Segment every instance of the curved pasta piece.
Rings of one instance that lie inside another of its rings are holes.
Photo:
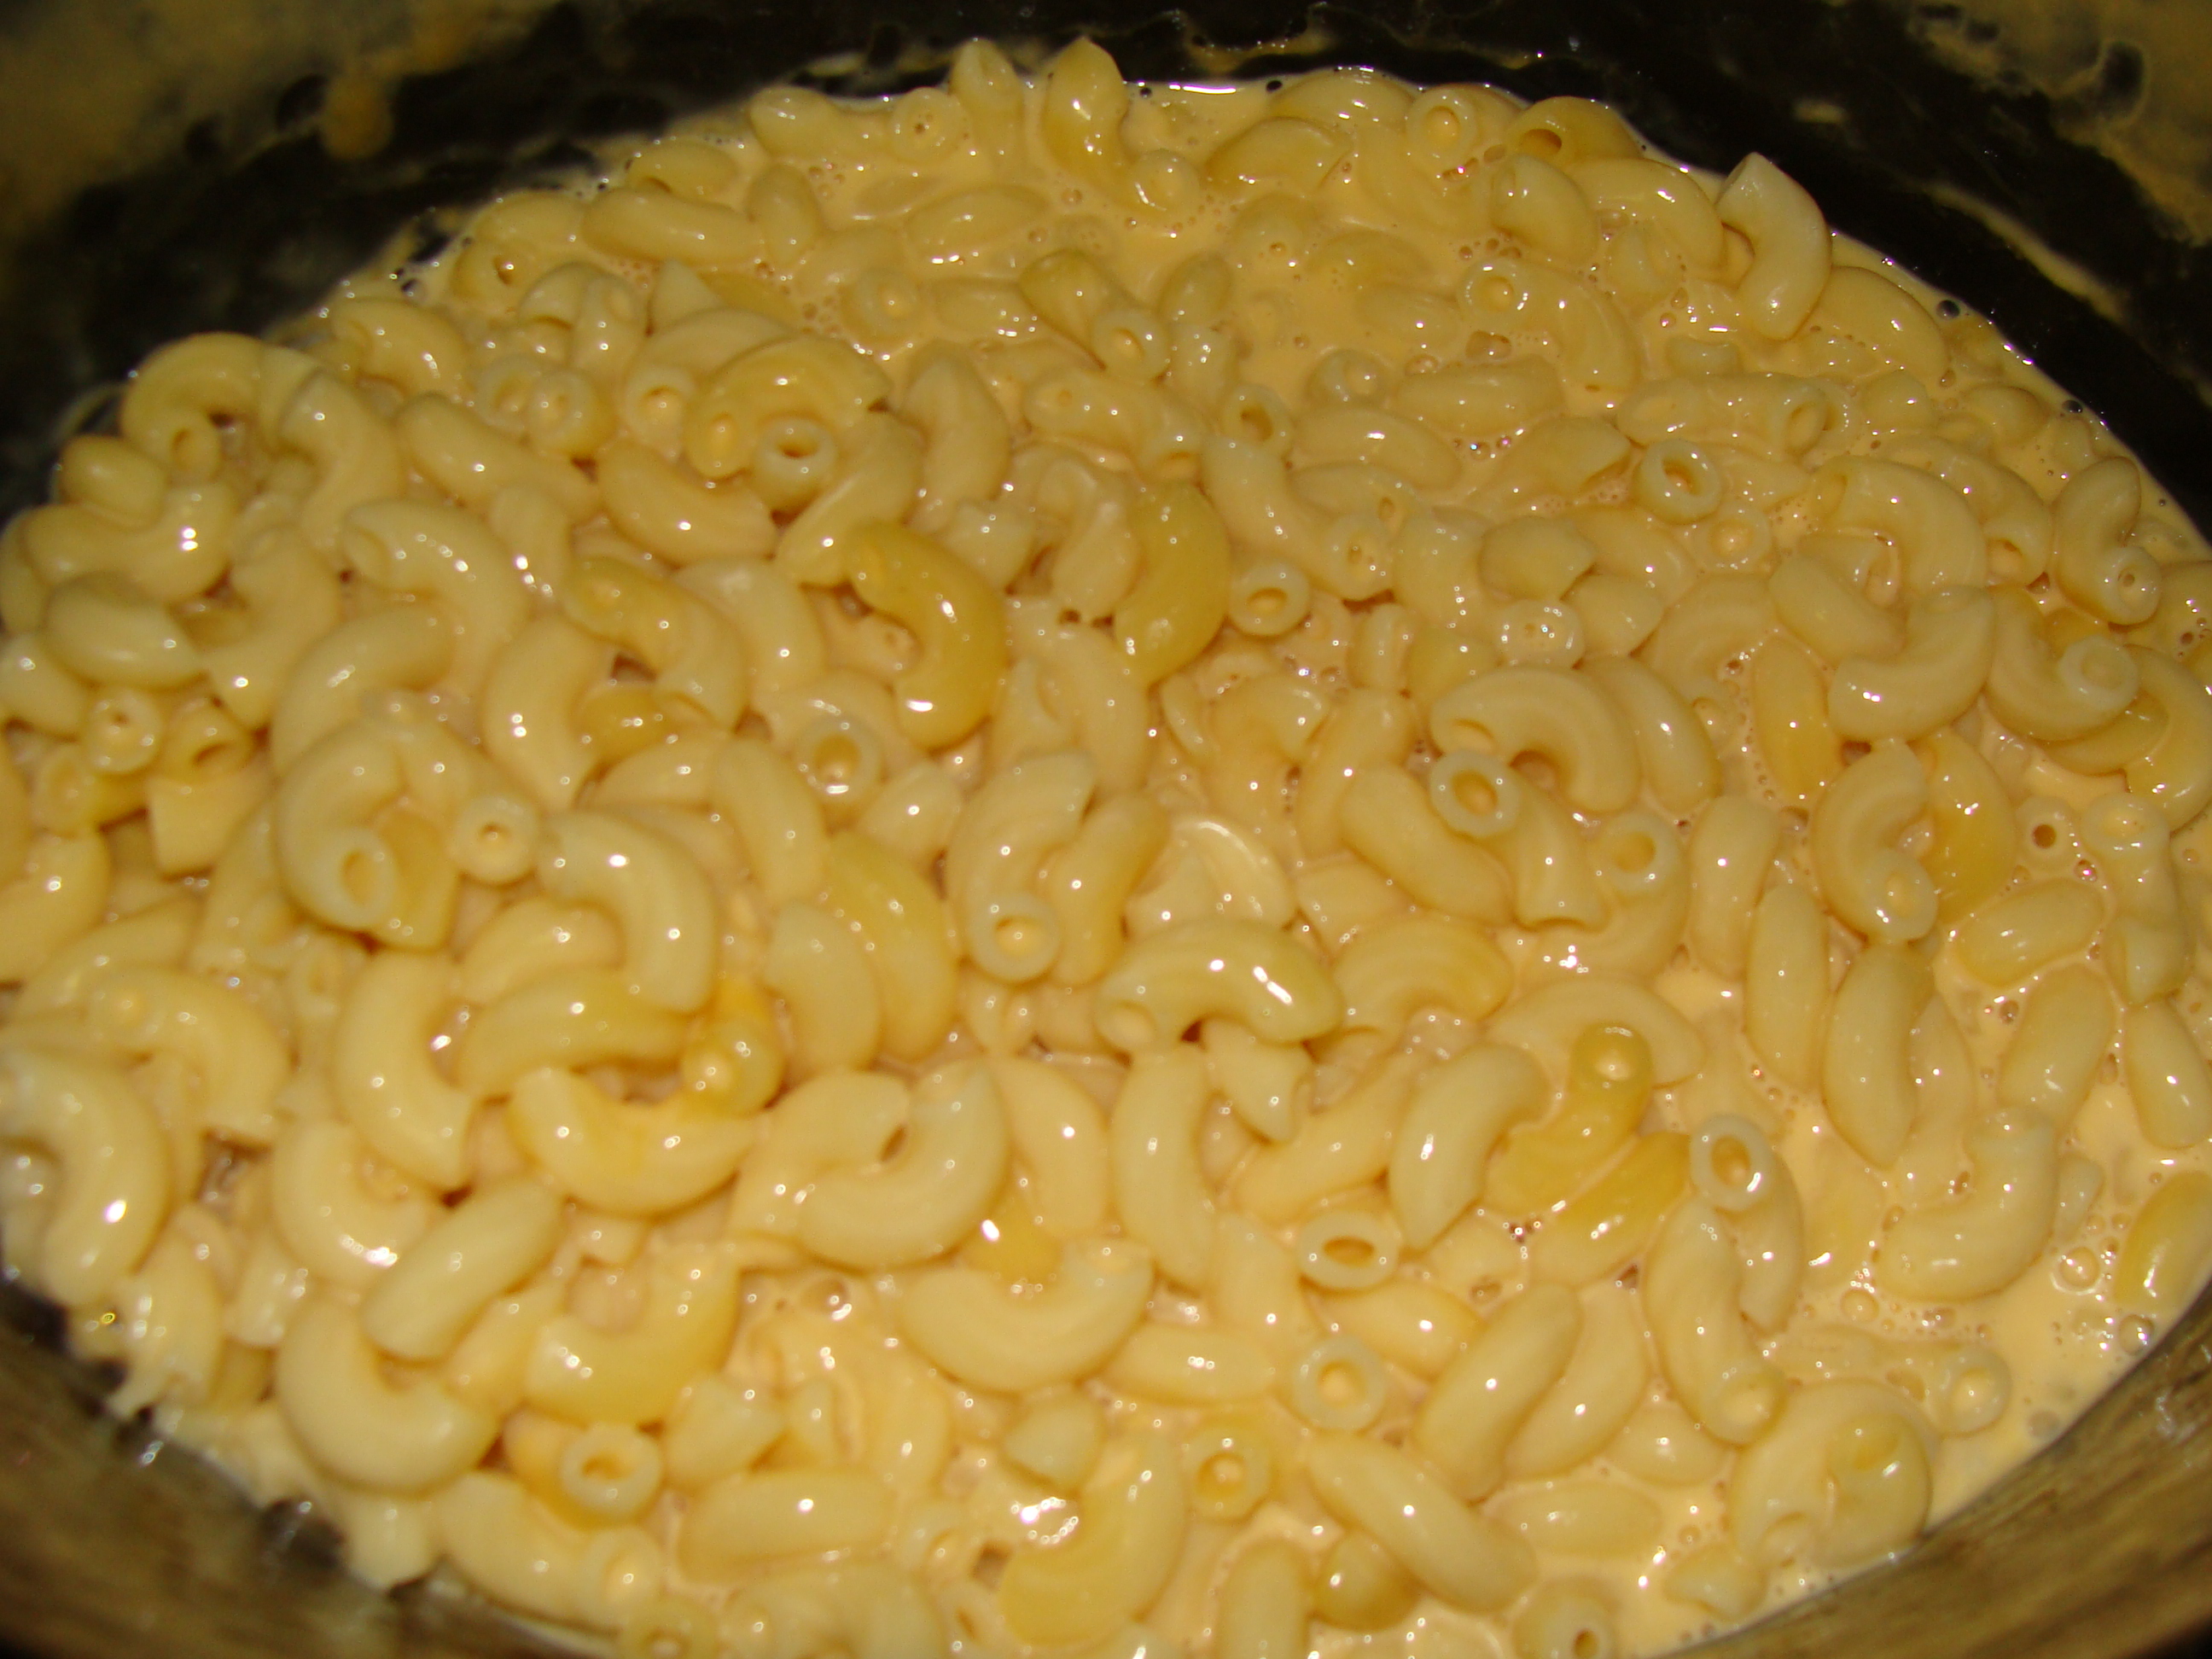
[[[1408,1438],[1456,1496],[1471,1502],[1486,1496],[1504,1479],[1505,1448],[1539,1401],[1565,1372],[1582,1331],[1582,1307],[1574,1291],[1554,1283],[1534,1285],[1497,1310],[1486,1328],[1441,1375],[1422,1403]]]
[[[1650,1101],[1652,1078],[1649,1045],[1634,1030],[1615,1025],[1593,1025],[1576,1036],[1567,1055],[1565,1090],[1557,1110],[1540,1121],[1516,1127],[1493,1155],[1484,1182],[1491,1211],[1513,1216],[1540,1214],[1570,1197],[1634,1135]]]
[[[657,1106],[625,1103],[574,1072],[544,1068],[526,1073],[514,1082],[507,1122],[518,1145],[566,1191],[581,1202],[616,1215],[656,1215],[689,1205],[727,1182],[758,1136],[758,1121],[729,1113],[685,1091]]]
[[[1632,1295],[1615,1285],[1600,1285],[1583,1291],[1580,1336],[1559,1377],[1533,1407],[1504,1449],[1506,1477],[1516,1480],[1560,1474],[1579,1465],[1612,1442],[1641,1403],[1650,1378],[1643,1315]]]
[[[463,1186],[468,1173],[467,1133],[475,1112],[476,1100],[441,1076],[431,1062],[430,1038],[458,997],[458,973],[449,958],[389,951],[372,957],[356,981],[338,1017],[329,1063],[333,1090],[346,1116],[380,1156],[444,1192]]]
[[[167,1054],[186,1064],[199,1079],[199,1109],[208,1127],[244,1146],[266,1146],[275,1139],[276,1124],[271,1106],[293,1067],[289,1048],[263,1014],[234,990],[178,969],[148,965],[115,968],[101,976],[86,1001],[86,1015],[94,1030],[125,1052],[143,1055]]]
[[[1753,154],[1744,158],[1730,173],[1715,205],[1720,222],[1743,233],[1752,243],[1754,258],[1737,286],[1737,298],[1753,329],[1771,339],[1786,339],[1799,331],[1820,299],[1830,275],[1829,231],[1818,205],[1803,188],[1764,156]]]
[[[312,359],[269,346],[252,337],[226,332],[204,332],[174,341],[149,354],[133,374],[118,409],[118,425],[123,437],[167,470],[198,478],[210,475],[220,466],[223,453],[216,422],[256,417],[267,404],[278,408],[316,367]]]
[[[1927,808],[1928,782],[1920,761],[1903,744],[1888,739],[1849,766],[1826,791],[1814,815],[1811,836],[1814,866],[1827,903],[1842,920],[1877,944],[1900,944],[1920,939],[1936,924],[1939,899],[1929,872],[1898,845],[1899,838]]]
[[[909,511],[922,479],[923,438],[915,428],[893,416],[867,416],[838,440],[817,435],[821,429],[774,428],[757,448],[755,481],[782,502],[805,502],[777,537],[775,565],[794,582],[810,587],[834,587],[848,578],[854,536],[863,526],[876,523],[898,524]]]
[[[50,963],[57,951],[86,936],[100,920],[112,881],[113,860],[106,837],[97,832],[64,836],[40,836],[30,843],[25,866],[0,889],[0,983],[22,983]]]
[[[955,945],[951,921],[927,878],[866,834],[844,830],[830,840],[829,893],[831,908],[857,927],[877,978],[883,1004],[884,1048],[897,1059],[919,1061],[936,1051],[953,1023],[957,994]]]
[[[1765,1431],[1787,1397],[1781,1372],[1765,1358],[1747,1328],[1740,1299],[1741,1264],[1737,1248],[1712,1206],[1702,1198],[1691,1198],[1675,1209],[1644,1257],[1640,1290],[1663,1372],[1674,1391],[1710,1435],[1735,1445],[1748,1444]]]
[[[1904,1546],[1917,1534],[1928,1514],[1936,1437],[1920,1412],[1901,1395],[1876,1383],[1841,1382],[1814,1384],[1794,1394],[1769,1435],[1739,1454],[1727,1486],[1730,1534],[1736,1548],[1753,1561],[1778,1565],[1794,1556],[1826,1568],[1844,1568],[1878,1558]]]
[[[750,463],[762,434],[777,418],[801,415],[837,432],[851,426],[890,396],[891,386],[878,365],[854,348],[812,333],[780,335],[738,355],[702,384],[686,411],[683,435],[684,454],[702,478],[726,479]]]
[[[1854,961],[1831,1001],[1821,1072],[1822,1095],[1831,1120],[1850,1146],[1876,1168],[1887,1168],[1902,1152],[1918,1115],[1918,1090],[1909,1057],[1910,1036],[1933,992],[1929,967],[1916,952],[1903,946],[1871,945]]]
[[[1996,613],[1989,597],[1979,590],[1944,589],[1917,598],[1908,613],[1902,650],[1887,659],[1850,658],[1839,665],[1828,689],[1827,707],[1830,721],[1841,738],[1869,743],[1887,738],[1917,739],[1948,725],[1972,706],[1990,674],[1996,650]]]
[[[934,1075],[918,1085],[903,1126],[906,1143],[895,1157],[871,1169],[851,1158],[822,1174],[799,1209],[797,1233],[800,1243],[814,1255],[844,1266],[877,1270],[921,1262],[945,1252],[975,1227],[1004,1182],[1010,1152],[1007,1121],[991,1070],[979,1066]],[[881,1147],[849,1149],[881,1154]]]
[[[1681,815],[1692,812],[1721,791],[1722,772],[1709,735],[1677,691],[1639,659],[1626,656],[1595,658],[1580,669],[1610,696],[1628,725],[1638,749],[1644,779],[1663,806]]]
[[[1344,1000],[1328,970],[1286,934],[1261,923],[1231,920],[1202,920],[1177,925],[1133,945],[1097,986],[1096,1015],[1101,1035],[1126,1051],[1146,1050],[1177,1042],[1199,1021],[1218,1015],[1237,1019],[1267,1042],[1298,1042],[1334,1030],[1344,1015]]]
[[[1921,751],[1927,775],[1931,839],[1920,860],[1934,884],[1938,896],[1938,923],[1964,916],[1997,892],[2011,877],[2018,860],[2020,825],[2009,791],[1980,750],[1954,730],[1944,730],[1928,738]]]
[[[833,1551],[861,1551],[879,1544],[889,1530],[894,1514],[894,1496],[878,1476],[863,1468],[801,1468],[742,1472],[715,1481],[694,1497],[678,1535],[678,1557],[687,1571],[708,1582],[733,1578],[762,1563],[794,1556],[819,1556]]]
[[[270,760],[281,775],[319,741],[354,719],[374,694],[392,690],[422,690],[447,673],[454,651],[453,630],[429,606],[400,606],[351,618],[305,647],[286,679],[268,726]]]
[[[669,837],[613,813],[574,811],[547,818],[538,861],[538,877],[545,890],[558,899],[596,904],[614,916],[623,935],[625,974],[635,994],[651,1006],[679,1013],[695,1011],[705,1003],[713,987],[719,945],[716,901],[704,873],[686,849]]]
[[[1339,1100],[1309,1116],[1287,1142],[1260,1147],[1244,1165],[1236,1184],[1236,1200],[1252,1214],[1276,1224],[1285,1224],[1321,1200],[1361,1186],[1386,1173],[1396,1133],[1423,1062],[1415,1056],[1400,1054],[1387,1055]]]
[[[947,352],[915,374],[899,409],[927,438],[922,457],[922,498],[916,502],[910,520],[922,535],[940,535],[951,527],[963,502],[988,502],[999,490],[1013,445],[1005,414],[969,358]]]
[[[653,673],[655,699],[672,717],[712,729],[732,727],[747,707],[749,675],[745,651],[737,634],[709,602],[687,587],[652,576],[623,560],[595,556],[575,560],[562,586],[562,609],[576,625],[617,645]]]
[[[1165,1586],[1181,1553],[1186,1518],[1186,1484],[1180,1452],[1164,1435],[1140,1431],[1109,1443],[1079,1497],[1079,1522],[1073,1537],[1048,1548],[1018,1553],[1006,1565],[998,1587],[998,1603],[1010,1629],[1024,1642],[1054,1646],[1103,1640],[1148,1607]]]
[[[494,1299],[545,1265],[559,1242],[564,1209],[559,1196],[533,1179],[520,1179],[481,1187],[403,1251],[398,1264],[378,1277],[360,1306],[362,1329],[382,1350],[403,1359],[425,1362],[444,1358]]]
[[[418,1192],[387,1196],[372,1193],[364,1183],[362,1165],[368,1146],[357,1132],[341,1120],[309,1118],[294,1121],[278,1138],[271,1156],[271,1218],[276,1237],[300,1262],[320,1277],[344,1288],[366,1291],[433,1224],[432,1200]]]
[[[1945,480],[1917,468],[1882,459],[1853,457],[1829,462],[1816,472],[1808,497],[1815,513],[1838,529],[1870,532],[1894,543],[1900,558],[1902,583],[1906,592],[1917,596],[1955,587],[1980,587],[1988,579],[1987,548],[1982,527],[1963,496]]]
[[[1502,923],[1513,911],[1513,884],[1504,867],[1486,848],[1452,831],[1431,805],[1430,793],[1401,767],[1384,765],[1359,769],[1343,794],[1338,817],[1345,844],[1393,880],[1419,904],[1479,922]]]
[[[1477,1611],[1502,1607],[1535,1578],[1535,1560],[1528,1545],[1511,1532],[1463,1504],[1408,1454],[1376,1441],[1349,1434],[1330,1433],[1316,1437],[1307,1451],[1307,1468],[1317,1495],[1340,1522],[1373,1536],[1428,1590],[1452,1604]]]
[[[737,1322],[739,1269],[737,1254],[726,1245],[681,1244],[660,1249],[629,1270],[644,1279],[641,1307],[635,1322],[619,1333],[588,1322],[576,1314],[563,1313],[546,1322],[530,1338],[521,1374],[523,1401],[539,1410],[574,1423],[650,1424],[665,1418],[685,1384],[725,1357]]]
[[[1170,484],[1142,495],[1130,518],[1142,555],[1142,573],[1114,611],[1114,634],[1141,684],[1150,687],[1192,660],[1212,641],[1227,613],[1230,559],[1227,534],[1212,505],[1193,485]]]
[[[1362,931],[1339,955],[1332,971],[1343,995],[1345,1029],[1376,1032],[1395,1039],[1415,1013],[1425,1007],[1444,1008],[1471,1023],[1486,1017],[1503,1002],[1512,988],[1510,963],[1486,933],[1476,928],[1441,917],[1413,917]]]
[[[357,1313],[333,1297],[315,1296],[295,1311],[275,1358],[273,1396],[302,1444],[321,1466],[344,1480],[371,1490],[401,1492],[426,1492],[445,1486],[476,1466],[498,1434],[498,1419],[428,1379],[396,1387],[386,1378]]]
[[[459,624],[449,673],[460,689],[472,694],[481,688],[496,655],[517,635],[529,617],[528,592],[506,552],[481,519],[471,514],[430,502],[372,499],[346,513],[337,540],[349,564],[376,586],[441,604],[452,612]]]
[[[2127,763],[2124,769],[2130,792],[2156,799],[2165,813],[2170,829],[2177,832],[2193,822],[2212,801],[2212,691],[2185,666],[2137,647],[2132,649],[2144,696],[2164,717],[2162,729],[2144,754]]]
[[[1478,1045],[1426,1073],[1417,1085],[1405,1118],[1394,1135],[1387,1181],[1390,1200],[1411,1249],[1425,1249],[1482,1195],[1486,1163],[1510,1125],[1536,1112],[1543,1097],[1542,1078],[1533,1063],[1517,1048]]]
[[[1950,369],[1950,351],[1940,328],[1920,303],[1898,284],[1875,271],[1856,266],[1838,266],[1830,270],[1809,319],[1893,361],[1929,386],[1942,384]]]
[[[576,707],[587,690],[609,678],[617,653],[612,643],[596,638],[562,617],[542,616],[532,621],[496,662],[484,688],[481,716],[484,753],[530,792],[543,809],[557,811],[571,807],[599,763],[580,728]]]
[[[2002,1111],[1985,1118],[1968,1132],[1967,1148],[1974,1175],[1967,1194],[1947,1204],[1908,1211],[1883,1237],[1875,1271],[1885,1290],[1917,1300],[1955,1303],[1991,1294],[2015,1280],[2041,1252],[2050,1233],[2057,1203],[2057,1174],[2054,1127],[2040,1111]]]
[[[1632,803],[1642,775],[1638,752],[1628,728],[1608,699],[1587,680],[1566,670],[1507,666],[1475,678],[1437,701],[1429,715],[1431,737],[1443,753],[1468,748],[1483,749],[1508,763],[1525,755],[1535,755],[1557,768],[1564,798],[1581,811],[1610,813]]]
[[[1481,261],[1470,273],[1462,287],[1462,305],[1477,323],[1498,333],[1535,333],[1546,339],[1563,378],[1589,390],[1618,392],[1634,384],[1641,370],[1641,354],[1635,335],[1616,305],[1603,294],[1564,272],[1536,262],[1501,257]]]
[[[1079,1381],[1102,1366],[1141,1319],[1154,1274],[1149,1251],[1133,1242],[1094,1238],[1065,1245],[1053,1282],[1038,1294],[1016,1298],[997,1275],[969,1267],[934,1267],[915,1278],[893,1308],[901,1333],[939,1369],[975,1386],[1018,1393]]]
[[[1489,1024],[1490,1040],[1528,1049],[1556,1074],[1565,1074],[1571,1045],[1591,1027],[1624,1027],[1641,1036],[1650,1049],[1652,1080],[1664,1086],[1692,1076],[1705,1064],[1705,1047],[1689,1022],[1660,995],[1636,981],[1592,975],[1576,977],[1539,988],[1517,1000]]]
[[[2118,626],[2132,626],[2149,620],[2160,605],[2162,568],[2148,550],[2129,540],[2141,511],[2142,478],[2136,463],[2123,457],[2106,457],[2083,468],[2067,482],[2054,507],[2052,571],[2061,589],[2076,604],[2101,620]]]
[[[486,1100],[509,1093],[520,1078],[542,1066],[574,1070],[610,1063],[663,1064],[678,1060],[685,1048],[684,1019],[644,1001],[630,989],[626,975],[592,967],[571,968],[556,960],[543,976],[534,976],[476,1009],[455,1062],[456,1079],[464,1091]]]
[[[1000,598],[967,564],[928,538],[893,524],[865,524],[850,537],[848,568],[855,590],[872,608],[891,616],[913,632],[921,645],[921,659],[893,681],[902,727],[916,744],[927,749],[942,748],[964,738],[987,714],[1007,662]]]
[[[2133,658],[2119,642],[2102,632],[2087,634],[2054,653],[2045,635],[2042,615],[2031,594],[2015,586],[1991,589],[1996,626],[1985,691],[1991,710],[2014,731],[2039,741],[2065,741],[2086,737],[2110,724],[2136,697],[2140,678]]]
[[[58,1165],[60,1192],[45,1215],[31,1222],[36,1235],[22,1246],[22,1256],[35,1263],[36,1285],[44,1293],[72,1309],[94,1303],[139,1266],[155,1243],[170,1206],[172,1178],[166,1137],[155,1115],[120,1071],[97,1060],[23,1044],[0,1053],[0,1075],[9,1086],[0,1106],[0,1136],[41,1149]],[[16,1241],[10,1240],[10,1260],[16,1259]]]
[[[1530,1273],[1538,1282],[1585,1285],[1617,1274],[1644,1249],[1688,1185],[1688,1149],[1685,1136],[1661,1130],[1643,1135],[1608,1171],[1565,1205],[1543,1218],[1529,1243]]]
[[[1115,1208],[1125,1233],[1149,1249],[1161,1273],[1178,1284],[1202,1289],[1211,1270],[1214,1237],[1214,1206],[1199,1158],[1198,1140],[1211,1090],[1205,1055],[1194,1045],[1135,1055],[1108,1122]]]
[[[908,1573],[889,1563],[856,1560],[834,1566],[786,1569],[748,1583],[731,1606],[741,1628],[824,1630],[854,1659],[902,1659],[943,1651],[941,1618],[933,1595]]]

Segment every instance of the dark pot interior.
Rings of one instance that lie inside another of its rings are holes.
[[[86,147],[21,118],[0,128],[0,512],[40,498],[57,439],[100,416],[105,388],[153,344],[197,328],[265,329],[400,234],[403,252],[444,234],[439,208],[590,163],[583,141],[645,127],[840,53],[832,89],[873,93],[934,77],[935,52],[975,33],[1054,45],[1087,27],[1139,78],[1364,63],[1417,81],[1481,79],[1530,98],[1565,92],[1610,100],[1666,149],[1714,168],[1759,149],[1808,186],[1832,220],[1988,314],[2042,367],[2104,416],[2200,522],[2212,521],[2212,266],[2185,224],[2212,224],[2188,95],[2212,83],[2212,3],[2168,0],[2149,43],[2100,33],[2092,14],[1933,4],[1917,13],[1882,0],[1718,0],[1684,8],[1613,0],[1371,0],[1353,9],[1279,0],[1200,0],[1177,15],[1141,14],[1088,0],[953,0],[902,15],[865,0],[562,0],[442,7],[259,1],[222,15],[256,45],[250,69],[211,83],[188,57],[231,50],[222,32],[179,51],[150,4],[103,18],[106,45],[166,41],[171,69],[130,82],[143,107],[106,112],[131,142]],[[52,1322],[14,1291],[0,1291],[0,1643],[40,1656],[445,1656],[552,1652],[486,1612],[415,1592],[380,1598],[348,1579],[319,1522],[293,1509],[257,1514],[213,1473],[98,1411],[98,1379],[59,1357]],[[2212,1311],[2204,1304],[2062,1442],[1896,1564],[1698,1651],[1718,1656],[2129,1656],[2187,1650],[2212,1617]],[[0,3],[0,95],[72,76],[82,41],[67,0]],[[2156,198],[2123,163],[2157,154]]]

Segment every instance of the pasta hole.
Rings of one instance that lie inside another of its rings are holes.
[[[348,851],[343,857],[337,873],[341,887],[356,903],[365,907],[374,902],[381,894],[384,862],[368,849],[356,848]]]
[[[1462,132],[1464,125],[1457,112],[1447,106],[1437,105],[1427,111],[1421,122],[1420,141],[1431,149],[1440,152],[1449,152],[1455,148]]]
[[[1560,778],[1557,768],[1547,757],[1531,752],[1515,757],[1512,763],[1515,769],[1537,788],[1555,794],[1560,793]]]
[[[2035,823],[2028,834],[2033,844],[2041,849],[2048,850],[2057,847],[2058,837],[2056,827],[2047,822]]]
[[[1801,1513],[1792,1513],[1781,1517],[1770,1527],[1762,1547],[1762,1553],[1772,1559],[1785,1561],[1803,1559],[1816,1538],[1815,1526],[1811,1518]]]
[[[1199,1480],[1203,1494],[1210,1499],[1217,1501],[1240,1494],[1249,1482],[1249,1471],[1243,1454],[1230,1449],[1223,1449],[1204,1461],[1199,1471]]]
[[[1577,1060],[1587,1064],[1600,1081],[1620,1086],[1639,1079],[1647,1062],[1644,1041],[1638,1033],[1625,1027],[1607,1027],[1597,1034],[1601,1041],[1577,1043]]]
[[[1371,1267],[1376,1260],[1377,1253],[1372,1242],[1365,1238],[1351,1236],[1339,1236],[1329,1240],[1322,1248],[1323,1255],[1338,1265],[1352,1271],[1363,1271]]]
[[[1481,817],[1496,812],[1500,804],[1500,795],[1490,780],[1472,769],[1456,774],[1450,779],[1449,787],[1451,794],[1470,813]]]
[[[620,1482],[632,1473],[631,1462],[611,1448],[605,1448],[596,1451],[583,1460],[580,1467],[580,1473],[589,1480],[611,1484]]]
[[[812,759],[813,769],[828,786],[839,787],[849,784],[861,763],[858,747],[848,734],[840,733],[824,740],[815,751]]]
[[[1606,1645],[1598,1632],[1585,1627],[1576,1631],[1570,1645],[1574,1659],[1601,1659],[1606,1650]]]
[[[1747,1187],[1755,1176],[1757,1166],[1741,1142],[1732,1138],[1723,1138],[1714,1142],[1711,1157],[1712,1170],[1729,1187],[1740,1189]]]
[[[1783,423],[1784,441],[1790,449],[1800,452],[1808,448],[1827,433],[1832,424],[1830,405],[1824,399],[1809,398],[1794,404],[1784,416]]]
[[[1532,128],[1520,136],[1516,146],[1522,153],[1540,160],[1553,161],[1561,154],[1565,147],[1560,135],[1547,127],[1539,126]]]
[[[1334,1407],[1349,1408],[1359,1403],[1365,1393],[1365,1380],[1358,1368],[1347,1362],[1338,1361],[1322,1365],[1316,1378],[1316,1387],[1322,1399]]]
[[[1500,274],[1492,273],[1484,276],[1476,285],[1474,297],[1480,308],[1502,313],[1515,309],[1520,298],[1519,289],[1510,279]]]
[[[1895,1418],[1884,1416],[1861,1420],[1848,1426],[1832,1445],[1830,1458],[1832,1468],[1839,1477],[1878,1477],[1903,1456],[1906,1430]]]
[[[1011,914],[1000,918],[994,926],[994,943],[1000,951],[1017,958],[1028,957],[1041,947],[1046,932],[1031,917]]]
[[[996,1590],[1011,1555],[1002,1546],[994,1543],[986,1545],[977,1557],[973,1571],[975,1579],[988,1589]]]

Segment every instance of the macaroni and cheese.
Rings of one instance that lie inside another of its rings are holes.
[[[2203,954],[2212,921],[2212,556],[2121,446],[1970,313],[1829,228],[1808,192],[1758,155],[1721,180],[1669,162],[1600,105],[1327,70],[1279,82],[1137,86],[1083,41],[1026,74],[979,42],[935,85],[864,103],[784,85],[619,155],[606,182],[505,196],[432,258],[362,274],[272,340],[203,334],[155,352],[0,542],[0,1250],[119,1389],[265,1501],[312,1501],[380,1586],[434,1576],[640,1658],[989,1656],[1606,1659],[1729,1626],[1900,1548],[2055,1435],[2185,1310],[2212,1267],[2212,1097]]]

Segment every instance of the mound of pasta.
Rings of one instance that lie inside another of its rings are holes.
[[[495,200],[434,257],[364,273],[272,341],[205,334],[155,352],[1,542],[0,1238],[8,1273],[64,1309],[76,1351],[118,1368],[113,1405],[219,1462],[259,1501],[312,1503],[376,1584],[434,1577],[644,1659],[1350,1654],[1579,1659],[1662,1650],[1893,1553],[2056,1433],[2189,1304],[2212,1261],[2203,948],[2212,751],[2212,559],[2119,444],[1970,314],[1830,229],[1803,189],[1756,155],[1719,180],[1658,157],[1604,106],[1328,71],[1279,82],[1133,88],[1083,42],[1030,75],[970,44],[943,84],[859,103],[786,86],[615,157],[607,181]]]

